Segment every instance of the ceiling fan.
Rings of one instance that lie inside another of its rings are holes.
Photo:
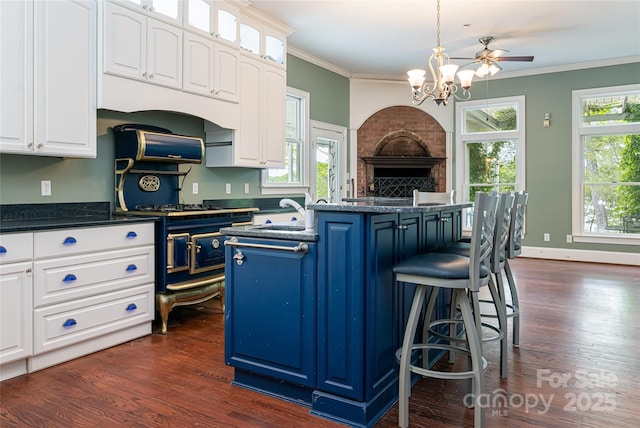
[[[491,36],[486,36],[477,40],[485,47],[476,53],[474,58],[450,58],[453,59],[461,59],[472,60],[476,63],[480,63],[480,66],[476,72],[476,76],[480,77],[484,77],[488,74],[494,75],[503,68],[497,64],[497,62],[508,61],[520,61],[529,62],[533,61],[534,56],[502,56],[509,51],[501,49],[489,49],[489,45],[495,38]]]

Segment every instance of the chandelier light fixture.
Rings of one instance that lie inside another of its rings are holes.
[[[409,82],[412,89],[412,97],[414,105],[421,105],[426,99],[431,98],[439,105],[447,105],[449,97],[453,95],[458,99],[463,100],[467,100],[471,98],[470,88],[475,71],[470,69],[458,71],[457,74],[459,81],[459,85],[454,82],[455,76],[459,66],[451,63],[448,55],[444,53],[445,48],[440,46],[440,0],[437,0],[437,46],[432,49],[433,53],[430,56],[428,62],[432,79],[431,83],[425,79],[426,70],[416,69],[407,72]],[[462,88],[461,95],[456,93]]]

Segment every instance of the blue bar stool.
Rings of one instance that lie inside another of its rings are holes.
[[[484,387],[484,371],[487,361],[482,357],[481,324],[479,309],[474,310],[471,303],[476,298],[470,298],[479,288],[488,284],[491,276],[490,261],[495,227],[498,196],[490,196],[479,191],[475,196],[473,223],[469,258],[458,254],[432,252],[419,254],[395,265],[393,269],[395,274],[396,284],[410,283],[416,285],[402,346],[396,353],[396,358],[399,362],[399,427],[407,427],[409,420],[409,399],[411,391],[411,372],[421,376],[445,379],[471,379],[471,392],[474,399],[474,424],[475,428],[484,426],[484,412],[480,402]],[[440,288],[452,289],[453,299],[452,303],[460,308],[468,348],[444,343],[414,343],[428,286],[435,287],[433,294]],[[412,364],[412,355],[414,350],[424,351],[430,349],[461,352],[469,355],[471,370],[451,372],[432,370],[426,367],[429,359],[422,357],[422,366]]]

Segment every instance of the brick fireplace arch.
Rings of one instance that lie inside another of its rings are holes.
[[[373,181],[378,175],[405,177],[410,176],[415,178],[428,177],[433,182],[435,191],[446,191],[446,132],[432,116],[417,108],[406,106],[394,106],[380,110],[369,117],[357,131],[358,146],[357,175],[357,195],[362,196],[390,196],[380,194]]]

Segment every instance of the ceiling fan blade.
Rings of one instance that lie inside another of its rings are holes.
[[[534,60],[534,56],[510,56],[506,57],[499,57],[493,59],[496,61],[518,61],[531,62]]]

